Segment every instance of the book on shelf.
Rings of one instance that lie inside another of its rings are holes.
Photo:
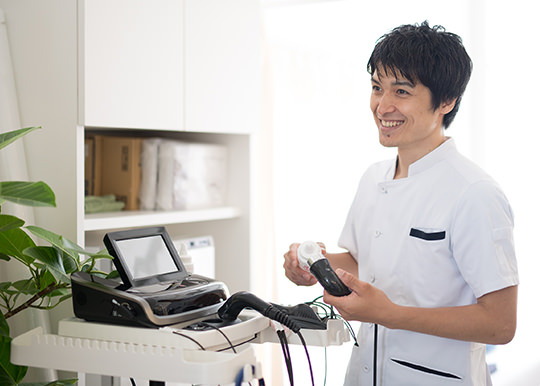
[[[142,138],[100,135],[95,135],[85,139],[85,194],[95,196],[104,196],[113,194],[118,201],[125,202],[124,210],[139,210],[139,195],[141,179],[141,154]]]

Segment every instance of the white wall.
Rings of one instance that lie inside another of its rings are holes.
[[[323,240],[331,251],[337,249],[336,243],[359,178],[367,166],[377,160],[394,156],[394,151],[380,148],[369,108],[370,85],[366,64],[376,39],[395,26],[429,20],[431,24],[440,24],[461,36],[474,62],[473,76],[456,120],[448,130],[448,135],[456,138],[459,149],[478,163],[498,180],[509,197],[516,216],[515,238],[522,283],[520,288],[518,332],[515,341],[504,347],[498,347],[492,360],[497,361],[499,377],[493,378],[502,386],[507,373],[521,372],[525,357],[537,357],[535,344],[538,340],[534,295],[538,292],[538,254],[535,243],[536,220],[540,214],[535,191],[530,185],[535,183],[535,147],[540,137],[539,125],[535,118],[534,94],[538,88],[538,78],[534,72],[524,70],[537,64],[538,55],[534,43],[534,13],[527,1],[493,1],[465,0],[443,3],[424,0],[374,2],[344,1],[268,1],[264,12],[265,30],[271,59],[274,90],[274,181],[278,292],[281,302],[292,303],[311,300],[322,292],[319,288],[298,288],[283,277],[282,258],[290,243],[310,239]],[[332,351],[327,385],[339,385],[350,349]],[[300,368],[295,373],[295,380],[308,372],[303,365],[305,355],[299,351],[294,354]],[[325,359],[322,350],[315,361],[320,370]]]
[[[535,119],[538,111],[536,92],[540,86],[540,80],[534,71],[540,58],[535,42],[537,32],[536,10],[531,3],[524,0],[511,1],[486,1],[484,46],[485,54],[483,76],[484,98],[479,101],[484,133],[481,139],[484,152],[483,165],[502,185],[513,207],[515,214],[515,239],[521,282],[519,290],[518,317],[518,329],[514,341],[504,347],[499,347],[495,353],[500,357],[499,372],[494,378],[494,385],[540,385],[540,357],[539,352],[540,334],[538,328],[540,324],[540,316],[537,310],[537,296],[540,291],[540,254],[537,243],[539,226],[540,208],[537,190],[537,147],[540,140],[540,123]]]

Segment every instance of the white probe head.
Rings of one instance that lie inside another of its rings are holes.
[[[313,241],[305,241],[298,247],[297,251],[297,255],[300,268],[304,270],[309,272],[311,265],[316,261],[325,258],[322,252],[320,245]]]

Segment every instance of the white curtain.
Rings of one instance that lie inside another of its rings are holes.
[[[16,91],[6,28],[3,12],[0,8],[0,133],[21,128],[20,123]],[[23,138],[0,150],[0,181],[24,181],[28,180],[24,145]],[[14,337],[35,327],[42,326],[46,332],[50,329],[48,316],[46,312],[32,309],[28,309],[8,320],[11,336]],[[0,281],[14,281],[28,277],[28,271],[23,265],[12,262],[0,261]],[[32,208],[4,203],[2,207],[2,214],[12,214],[21,218],[28,224],[33,224],[34,216]],[[56,376],[54,370],[38,369],[34,368],[29,370],[26,380],[53,380]]]

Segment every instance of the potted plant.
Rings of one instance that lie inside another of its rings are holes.
[[[10,347],[11,339],[7,319],[28,308],[51,309],[71,296],[70,274],[77,271],[82,271],[105,276],[106,274],[96,269],[96,260],[104,258],[109,259],[113,258],[104,252],[95,254],[84,250],[74,242],[52,232],[37,226],[25,225],[25,221],[15,216],[1,213],[2,204],[8,201],[22,205],[56,207],[55,196],[51,188],[44,182],[0,181],[0,260],[5,260],[1,264],[23,264],[28,270],[28,278],[11,282],[0,282],[0,385],[19,385],[27,371],[27,367],[14,365],[10,362]],[[40,127],[30,127],[0,134],[0,150],[20,138]],[[74,384],[76,379],[39,383],[32,383],[32,385],[61,385]],[[37,245],[33,239],[44,241],[47,245]]]

